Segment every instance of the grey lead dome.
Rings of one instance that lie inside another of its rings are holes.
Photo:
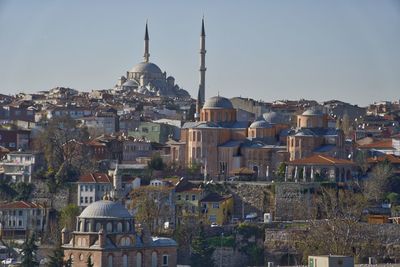
[[[150,73],[161,74],[162,72],[161,70],[156,64],[148,62],[141,62],[133,67],[130,71],[130,72],[137,73]]]
[[[112,201],[108,200],[100,200],[102,201],[98,201],[94,202],[85,208],[81,214],[80,214],[79,218],[133,218],[133,217],[123,205],[117,202]]]
[[[212,97],[207,100],[206,101],[203,107],[203,108],[214,109],[233,109],[233,106],[230,100],[226,98],[218,96],[213,96],[215,97]]]

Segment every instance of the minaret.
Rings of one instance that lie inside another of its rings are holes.
[[[146,20],[145,34],[144,41],[144,62],[149,62],[149,56],[150,58],[149,49],[149,41],[148,28],[148,24]]]
[[[199,121],[200,119],[200,114],[202,106],[201,102],[200,89],[198,90],[198,94],[196,102],[196,110],[194,116],[195,121]]]
[[[205,31],[204,22],[204,18],[203,16],[202,22],[202,26],[200,38],[200,76],[199,93],[200,101],[201,107],[202,107],[205,101],[205,74],[206,70],[205,63],[205,56],[206,52],[205,47]]]

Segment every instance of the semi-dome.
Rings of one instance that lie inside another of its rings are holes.
[[[94,202],[85,208],[81,214],[80,214],[79,218],[119,218],[117,219],[126,218],[133,218],[133,217],[128,211],[121,203],[108,200],[100,200],[102,201],[98,201]]]
[[[280,113],[274,112],[276,111],[270,111],[272,112],[267,112],[262,115],[265,121],[276,124],[283,123],[288,123],[288,121],[287,116],[284,115]]]
[[[320,116],[324,114],[319,110],[310,109],[306,110],[306,111],[302,113],[302,115],[311,116]]]
[[[138,87],[138,83],[136,81],[132,80],[129,80],[127,81],[121,86],[126,87]]]
[[[263,120],[259,120],[254,122],[250,125],[251,126],[248,128],[253,128],[251,129],[258,128],[270,128],[272,127],[267,121]]]
[[[141,62],[133,67],[130,71],[130,72],[137,73],[152,73],[161,74],[162,72],[161,70],[156,64],[148,62]]]
[[[233,109],[233,106],[230,100],[226,98],[219,96],[214,96],[205,101],[203,108],[208,109]]]

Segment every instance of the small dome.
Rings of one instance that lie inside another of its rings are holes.
[[[208,109],[233,109],[233,106],[230,100],[226,98],[218,96],[213,96],[215,97],[212,97],[207,100],[206,101],[203,107],[203,108]]]
[[[267,121],[263,120],[259,120],[254,122],[250,125],[251,126],[248,128],[253,128],[251,129],[258,128],[270,128],[272,127]]]
[[[133,217],[123,205],[117,202],[112,201],[108,200],[100,200],[102,201],[98,201],[94,202],[85,208],[80,215],[79,218],[133,218]]]
[[[267,112],[262,115],[265,121],[276,124],[280,123],[284,123],[285,124],[289,123],[287,116],[286,116],[283,114],[272,111],[271,112]]]
[[[125,87],[138,87],[138,83],[136,81],[132,80],[129,80],[125,82],[125,84],[124,82],[122,86]]]
[[[137,73],[149,73],[162,74],[162,72],[161,70],[156,64],[148,62],[141,62],[133,67],[130,71],[130,72]]]
[[[309,116],[320,116],[324,114],[319,110],[308,109],[307,111],[306,109],[306,111],[302,113],[302,115]]]

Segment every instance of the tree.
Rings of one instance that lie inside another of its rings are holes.
[[[92,258],[90,255],[87,260],[87,267],[94,267],[94,264],[92,262]]]
[[[4,178],[0,179],[0,200],[11,200],[16,197],[17,193],[11,185],[10,178]]]
[[[36,242],[36,238],[35,234],[30,235],[32,236],[27,236],[25,241],[22,246],[22,260],[21,265],[22,267],[26,267],[39,266],[39,264],[37,260],[36,259],[36,254],[38,247],[35,243]]]
[[[58,246],[58,247],[54,249],[52,254],[53,255],[49,256],[49,262],[47,265],[47,267],[62,267],[65,265],[64,258],[64,254],[63,250],[61,246]]]
[[[62,227],[66,227],[67,229],[72,230],[75,228],[76,218],[80,213],[79,207],[76,205],[71,203],[69,204],[61,210],[60,215],[60,224]]]
[[[16,195],[14,198],[14,200],[19,201],[26,201],[31,198],[31,195],[34,189],[34,185],[29,183],[19,182],[18,183],[12,184],[11,188],[12,187],[16,193]]]
[[[368,155],[367,151],[357,151],[355,157],[355,161],[358,167],[361,171],[361,172],[364,176],[367,172],[369,168],[368,160]]]
[[[286,168],[286,164],[285,162],[281,162],[279,165],[277,172],[277,175],[279,179],[283,180],[285,177]]]
[[[163,170],[165,166],[161,157],[160,154],[157,153],[153,155],[151,159],[148,163],[148,168],[152,171],[154,170],[159,171]]]
[[[135,218],[138,223],[144,224],[148,226],[151,233],[160,233],[163,227],[163,223],[169,218],[172,217],[171,210],[170,201],[171,195],[170,197],[171,190],[164,186],[160,187],[150,186],[145,187],[140,187],[131,191],[130,195],[131,199],[131,207],[136,210]]]
[[[372,201],[376,203],[383,200],[387,191],[389,183],[389,179],[393,176],[393,168],[389,162],[384,161],[377,164],[372,170],[368,178],[365,182],[364,187],[364,193],[368,200]]]
[[[204,267],[202,266],[212,267],[214,266],[214,262],[212,258],[212,255],[214,251],[214,248],[210,246],[206,239],[206,236],[203,227],[200,227],[200,231],[199,233],[192,241],[191,248],[192,246],[191,262],[191,266],[196,267]]]
[[[347,111],[343,116],[341,125],[341,129],[342,129],[344,134],[346,137],[350,135],[349,134],[351,130],[350,118],[348,114],[347,115]]]
[[[54,169],[55,176],[59,181],[61,183],[68,179],[72,178],[83,169],[92,162],[87,160],[88,153],[85,149],[84,143],[89,140],[89,135],[86,127],[78,127],[78,122],[69,117],[58,117],[50,120],[42,133],[38,138],[34,140],[34,145],[37,150],[45,152],[44,154],[48,168]]]

